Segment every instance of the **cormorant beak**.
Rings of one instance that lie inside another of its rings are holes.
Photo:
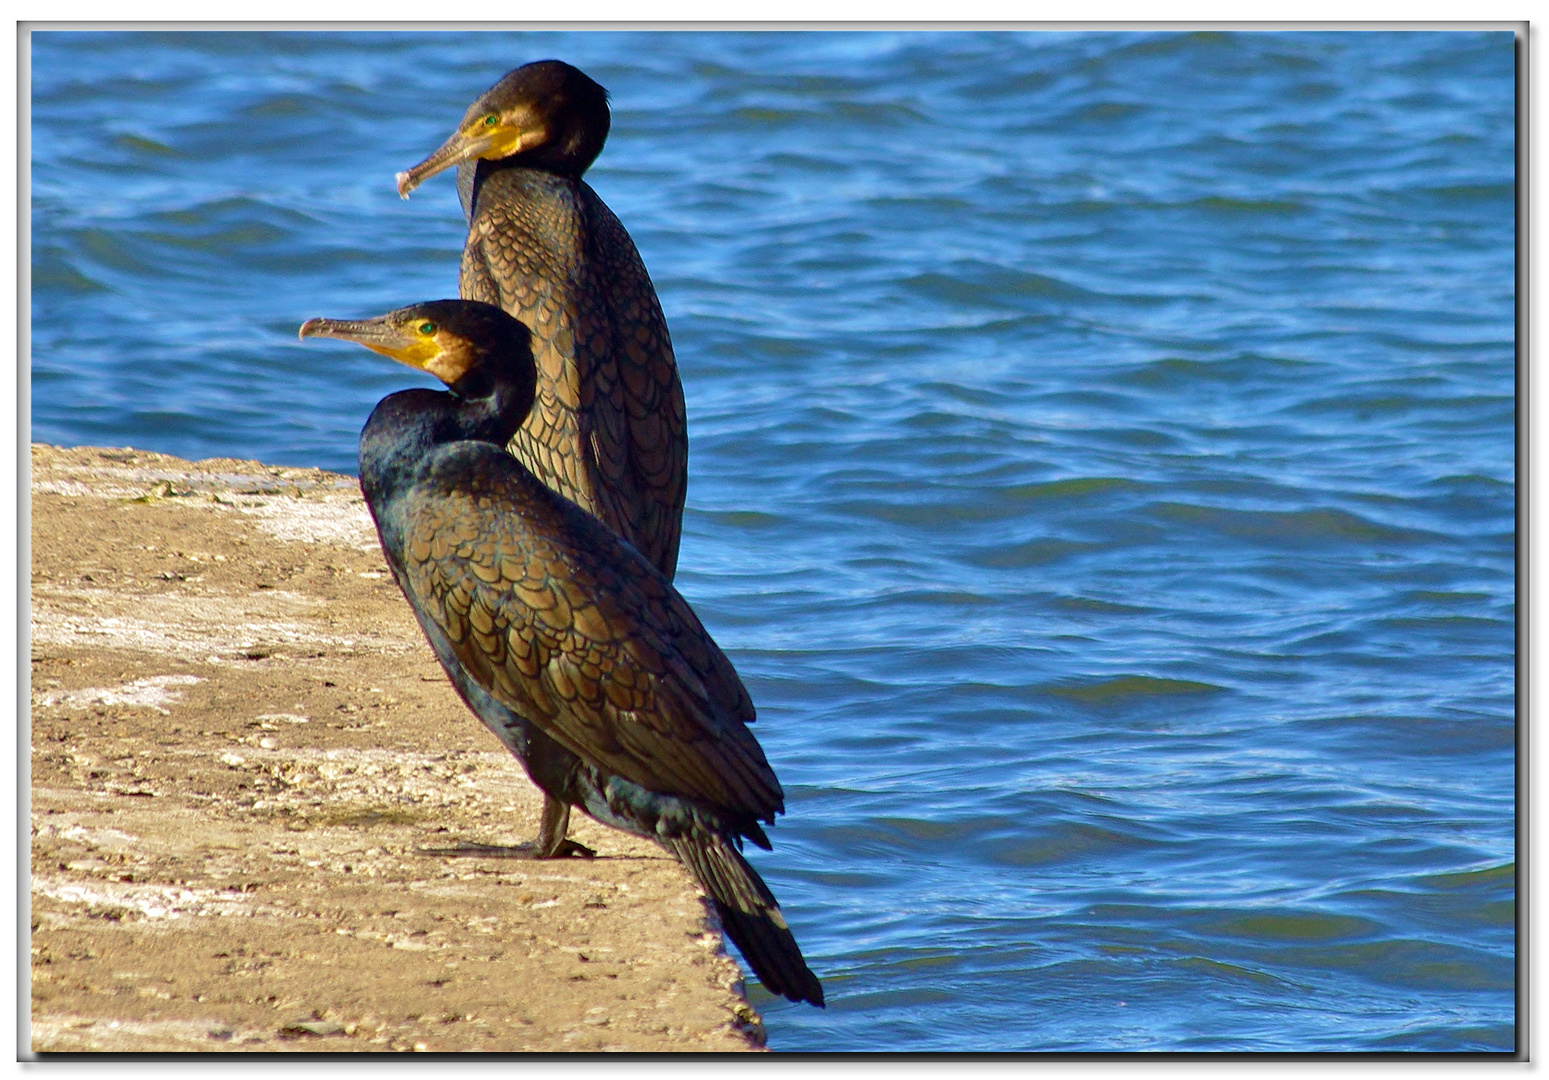
[[[384,317],[362,320],[340,320],[321,318],[310,319],[300,326],[299,338],[322,337],[354,342],[385,356],[422,370],[436,352],[433,342],[427,342],[405,332]]]
[[[407,199],[411,191],[427,179],[453,166],[479,158],[500,159],[520,152],[540,143],[544,137],[541,131],[522,128],[503,120],[493,127],[469,126],[458,130],[438,149],[423,161],[409,169],[396,175],[397,190],[401,198]]]
[[[439,331],[428,334],[416,333],[401,324],[402,311],[375,318],[360,320],[309,319],[300,327],[299,338],[324,337],[353,342],[408,366],[432,375],[450,386],[458,382],[475,362],[475,353],[453,346],[450,352]]]
[[[490,137],[471,138],[459,129],[442,146],[417,165],[396,175],[397,190],[401,198],[407,199],[411,191],[426,179],[462,162],[478,157],[491,146],[493,141]]]

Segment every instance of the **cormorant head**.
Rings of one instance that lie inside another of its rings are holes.
[[[368,320],[310,319],[300,327],[299,337],[326,337],[356,342],[374,351],[439,378],[462,400],[499,397],[496,407],[502,415],[514,415],[513,432],[533,405],[536,374],[528,329],[499,308],[486,303],[460,300],[438,300],[411,305]]]
[[[439,149],[417,165],[397,175],[397,189],[403,199],[424,180],[448,168],[476,159],[501,160],[520,156],[527,165],[578,178],[600,153],[611,125],[606,90],[575,67],[557,60],[544,60],[513,70],[470,106],[457,130]]]

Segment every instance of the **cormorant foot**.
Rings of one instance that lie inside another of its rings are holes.
[[[575,841],[566,839],[554,853],[541,857],[554,858],[577,857],[586,858],[595,858],[597,853],[592,849]]]

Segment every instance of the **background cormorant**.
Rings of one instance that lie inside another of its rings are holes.
[[[619,220],[581,177],[602,149],[611,124],[605,89],[568,63],[546,59],[511,71],[470,106],[458,128],[436,152],[396,178],[403,197],[426,179],[455,164],[469,231],[460,268],[460,296],[500,306],[530,329],[538,374],[535,408],[511,441],[510,449],[547,485],[590,512],[638,548],[669,579],[675,572],[687,478],[687,437],[683,395],[668,331],[654,288],[633,242]]]

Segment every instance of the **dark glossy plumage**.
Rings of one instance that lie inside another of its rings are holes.
[[[727,933],[770,992],[822,1005],[823,989],[804,961],[773,896],[739,851],[743,837],[768,848],[762,825],[783,811],[783,791],[750,729],[754,708],[736,672],[680,595],[648,560],[587,513],[552,491],[502,448],[532,400],[535,378],[525,328],[492,305],[440,300],[357,322],[310,319],[301,335],[348,339],[441,377],[451,391],[409,390],[384,398],[362,430],[360,480],[393,572],[441,663],[471,709],[519,757],[548,800],[534,856],[549,856],[579,849],[564,838],[564,812],[574,805],[605,824],[658,841],[682,861],[710,895]]]
[[[531,329],[538,376],[536,405],[509,447],[546,485],[582,506],[636,546],[669,580],[675,572],[686,486],[687,440],[683,395],[666,323],[649,276],[627,231],[581,176],[602,149],[611,123],[605,90],[574,67],[552,59],[514,69],[471,105],[459,127],[441,148],[397,179],[404,197],[421,181],[455,164],[469,230],[460,273],[460,296],[500,306]]]

